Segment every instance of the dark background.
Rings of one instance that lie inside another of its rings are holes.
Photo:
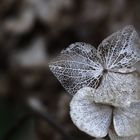
[[[139,34],[140,28],[140,0],[0,0],[0,140],[62,140],[67,139],[52,125],[48,119],[50,117],[53,123],[57,122],[57,127],[61,126],[66,133],[77,140],[87,140],[92,138],[78,130],[73,124],[69,116],[69,104],[71,97],[62,87],[50,71],[48,67],[48,62],[60,52],[64,48],[65,48],[72,43],[81,41],[89,43],[97,47],[102,40],[113,32],[129,24],[134,25]],[[42,118],[41,115],[35,112],[28,106],[28,100],[34,98],[38,99],[45,107],[47,111],[46,115],[46,119]]]

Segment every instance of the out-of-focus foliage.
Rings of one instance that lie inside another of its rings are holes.
[[[16,102],[11,101],[8,99],[4,98],[0,98],[0,125],[1,123],[0,130],[0,139],[2,139],[8,136],[5,135],[12,133],[10,131],[13,126],[15,126],[15,123],[16,125],[18,120],[19,120],[28,114],[28,111],[27,111],[25,106],[22,104],[20,104]],[[29,127],[31,126],[29,125],[28,125]],[[18,130],[19,132],[19,129]]]
[[[35,127],[35,123],[33,119],[28,120],[25,124],[24,122],[24,125],[18,130],[17,131],[11,138],[11,140],[38,140],[38,138],[36,134]]]
[[[71,97],[67,94],[59,83],[48,69],[48,61],[51,59],[63,49],[67,47],[71,43],[79,41],[87,42],[97,47],[101,41],[107,36],[113,32],[128,24],[133,24],[138,32],[140,31],[140,1],[138,0],[85,0],[1,0],[0,3],[0,96],[6,98],[6,101],[2,99],[0,109],[1,113],[0,118],[0,139],[7,130],[18,121],[18,118],[24,110],[20,104],[25,102],[28,97],[35,96],[39,98],[44,104],[47,110],[55,119],[58,123],[62,125],[67,133],[77,139],[91,139],[90,137],[78,131],[70,119],[69,114],[69,104]],[[44,120],[40,118],[35,124],[36,130],[36,134],[39,140],[43,140],[47,139],[52,140],[62,140],[62,136]],[[16,101],[18,109],[12,106]],[[25,133],[27,133],[23,135],[28,136],[28,129]],[[12,101],[12,105],[8,105]],[[22,138],[24,136],[20,133]],[[22,139],[27,139],[27,137]],[[30,122],[29,127],[30,129]]]

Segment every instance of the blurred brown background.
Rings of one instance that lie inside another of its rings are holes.
[[[64,48],[65,48],[72,43],[81,41],[89,43],[97,47],[101,41],[111,33],[128,24],[131,24],[135,26],[138,32],[140,31],[140,0],[0,0],[0,140],[62,140],[66,139],[46,120],[34,115],[27,119],[25,116],[28,116],[31,112],[25,104],[29,98],[35,97],[43,103],[51,119],[57,123],[71,136],[77,140],[88,140],[92,138],[78,130],[73,124],[69,116],[69,104],[71,97],[62,87],[50,71],[48,67],[48,62],[60,52]],[[23,117],[26,118],[24,123],[18,124]]]

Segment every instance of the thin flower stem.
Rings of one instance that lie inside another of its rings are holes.
[[[31,114],[26,114],[26,115],[19,119],[7,132],[3,139],[4,140],[10,140],[21,127],[23,125],[31,118]]]
[[[63,127],[59,125],[55,120],[54,122],[55,118],[54,120],[53,118],[48,112],[44,106],[39,99],[37,99],[33,97],[34,98],[29,98],[28,102],[27,100],[28,106],[32,109],[30,110],[34,111],[35,115],[37,115],[37,116],[42,118],[48,122],[56,131],[60,133],[62,137],[66,140],[74,140],[74,138],[73,138],[65,132]]]
[[[31,112],[32,113],[29,113],[25,115],[16,122],[7,132],[3,139],[4,140],[10,140],[17,132],[31,117],[35,117],[36,116],[40,118],[42,118],[48,122],[56,131],[60,133],[60,134],[63,138],[65,140],[74,140],[74,138],[73,138],[67,134],[64,130],[64,128],[59,125],[59,124],[55,122],[51,115],[45,110],[43,109],[44,107],[38,99],[37,102],[38,103],[42,106],[42,108],[38,108],[38,106],[34,106],[28,103],[27,105]]]
[[[55,119],[52,119],[51,115],[47,112],[36,112],[37,115],[47,121],[56,131],[60,133],[62,137],[66,140],[75,140],[65,132],[63,127],[62,127],[53,120]]]

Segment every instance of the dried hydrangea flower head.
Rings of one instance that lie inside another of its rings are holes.
[[[134,135],[140,134],[140,112],[139,114],[140,106],[140,92],[138,87],[139,85],[139,78],[135,74],[135,68],[133,68],[133,65],[140,60],[140,57],[138,45],[139,39],[137,34],[133,26],[126,26],[126,27],[113,34],[104,40],[99,46],[97,50],[89,44],[81,43],[77,43],[70,45],[67,49],[63,50],[57,58],[51,62],[49,66],[51,70],[64,87],[70,94],[74,95],[70,104],[70,114],[73,121],[76,126],[81,130],[94,137],[100,138],[104,137],[108,134],[110,125],[112,124],[112,118],[113,120],[113,126],[117,135],[121,137],[128,137]]]
[[[82,43],[76,43],[71,45],[67,48],[61,52],[59,56],[51,62],[49,66],[51,70],[64,87],[70,94],[74,95],[77,91],[83,87],[87,87],[98,88],[94,94],[95,102],[100,103],[105,103],[110,104],[116,106],[123,106],[130,105],[130,103],[139,100],[140,96],[137,90],[138,81],[136,77],[132,73],[136,69],[132,67],[136,62],[140,60],[140,56],[137,45],[139,42],[138,34],[136,32],[133,26],[129,25],[108,37],[104,40],[102,42],[99,46],[97,50],[92,46],[88,44]],[[102,80],[100,86],[99,85],[101,78]]]
[[[84,87],[77,92],[72,99],[71,103],[70,104],[70,113],[73,123],[82,131],[94,137],[104,137],[108,134],[109,130],[110,127],[113,126],[118,136],[123,137],[127,137],[140,134],[140,103],[133,103],[128,107],[117,107],[113,108],[112,106],[108,105],[100,104],[96,104],[92,93],[95,92],[95,89],[88,87]]]

